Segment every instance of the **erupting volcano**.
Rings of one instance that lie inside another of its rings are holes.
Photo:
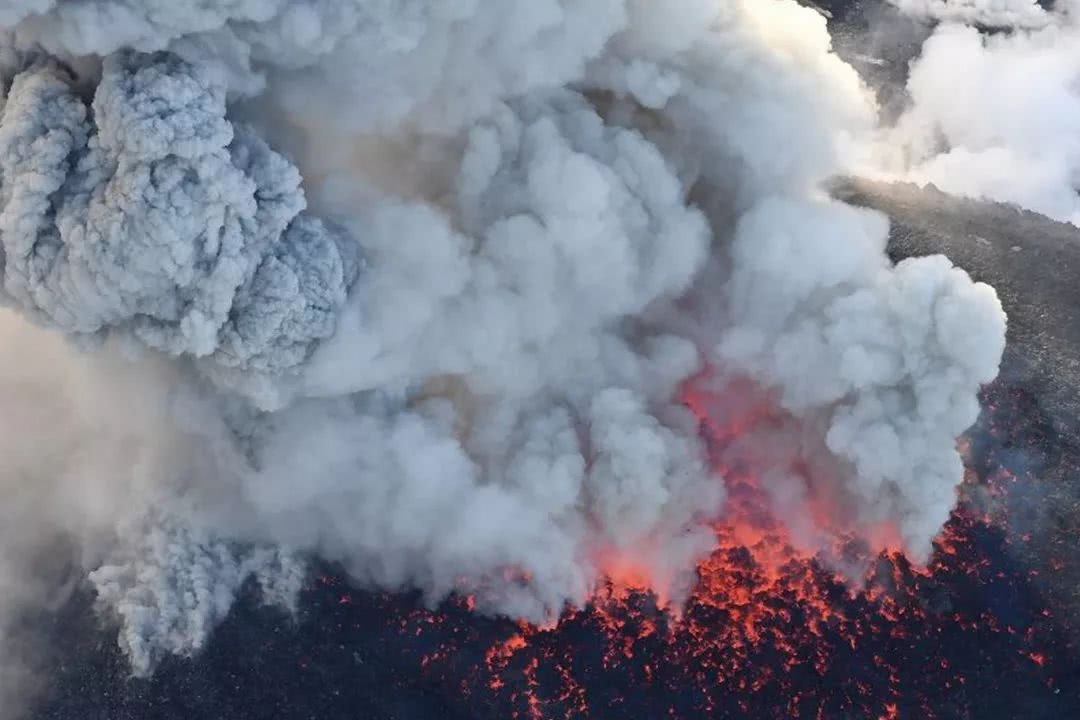
[[[9,0],[0,7],[0,632],[0,720],[547,718],[1067,718],[1080,713],[1080,479],[1080,297],[1073,281],[1080,269],[1080,0],[671,0]]]
[[[1070,680],[1075,677],[1073,641],[1058,634],[1058,625],[1032,579],[1062,569],[1062,561],[1051,556],[1035,567],[1020,562],[1008,545],[1031,543],[1031,534],[1010,534],[1006,509],[975,499],[987,494],[1001,500],[1024,481],[984,449],[1032,431],[1026,427],[1000,428],[1001,418],[1023,418],[1018,407],[1000,407],[1019,398],[996,398],[985,423],[975,434],[982,448],[966,447],[969,465],[994,468],[987,477],[970,470],[961,491],[962,501],[936,543],[934,558],[927,567],[913,566],[901,553],[864,538],[836,536],[837,545],[817,554],[800,547],[771,511],[756,478],[724,467],[729,483],[729,509],[716,526],[717,549],[698,566],[698,583],[685,607],[675,614],[648,588],[615,578],[599,590],[587,609],[567,615],[556,628],[523,627],[485,652],[485,671],[469,681],[468,694],[481,704],[491,702],[514,718],[568,717],[1010,717],[1033,711],[1038,717],[1076,706]],[[409,615],[402,630],[434,622],[444,643],[420,659],[423,667],[445,681],[464,669],[448,664],[462,648],[484,640],[456,637],[461,617],[451,613]],[[703,409],[710,399],[690,387],[683,396],[699,415],[711,445],[733,441],[746,427],[716,427]],[[992,690],[1003,674],[1020,687],[1004,696]],[[861,576],[839,576],[834,569],[840,557]]]
[[[126,689],[119,698],[92,700],[121,660],[91,634],[80,637],[83,662],[61,671],[61,693],[43,717],[72,717],[82,706],[127,717],[168,718],[182,715],[254,717],[287,706],[294,717],[336,717],[360,710],[374,717],[527,718],[697,717],[960,718],[1066,717],[1078,706],[1076,629],[1069,614],[1075,607],[1054,596],[1061,575],[1074,561],[1070,536],[1061,527],[1043,538],[1009,512],[1029,512],[1034,505],[1024,488],[1045,471],[1076,472],[1077,456],[1057,458],[1058,438],[1024,391],[997,383],[984,396],[986,412],[962,443],[967,469],[959,505],[935,543],[933,558],[924,568],[863,538],[836,536],[836,545],[814,553],[796,541],[774,515],[756,477],[729,468],[729,511],[715,525],[716,547],[697,569],[698,580],[687,603],[673,608],[631,574],[613,577],[596,589],[588,604],[547,627],[478,617],[468,596],[457,596],[436,609],[423,609],[414,597],[358,592],[329,568],[304,591],[304,613],[296,626],[245,601],[197,663],[168,663],[146,689]],[[688,387],[682,396],[698,413],[714,454],[748,427],[716,427],[703,409],[711,399]],[[238,658],[234,647],[256,648],[255,658]],[[161,704],[164,697],[182,699],[177,709]],[[849,575],[836,571],[842,557]],[[59,627],[80,623],[70,616]]]

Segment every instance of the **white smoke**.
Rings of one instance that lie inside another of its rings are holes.
[[[807,491],[840,497],[852,531],[894,523],[908,552],[922,560],[953,505],[962,469],[953,443],[977,414],[976,391],[995,376],[1004,341],[1004,316],[994,293],[939,257],[890,264],[885,218],[823,199],[818,186],[850,163],[875,129],[875,103],[855,72],[832,53],[823,17],[788,0],[682,0],[674,6],[639,0],[407,0],[242,0],[227,2],[58,1],[9,4],[0,14],[5,99],[0,120],[0,237],[4,300],[30,320],[79,341],[79,350],[5,315],[2,392],[13,397],[2,482],[26,504],[2,533],[0,587],[34,571],[24,558],[61,536],[79,550],[70,564],[91,582],[136,672],[149,673],[165,653],[197,653],[250,577],[268,601],[289,606],[302,582],[301,557],[339,561],[357,581],[384,588],[420,588],[433,603],[456,591],[474,594],[480,609],[545,622],[586,601],[606,571],[629,560],[675,601],[687,594],[723,509],[724,481],[709,470],[695,420],[679,400],[680,387],[706,365],[754,380],[830,456],[831,477],[772,488],[790,518]],[[6,619],[42,593],[12,600]]]
[[[839,489],[843,506],[855,507],[854,527],[894,523],[909,555],[922,562],[929,556],[932,540],[949,516],[954,500],[955,479],[962,470],[953,439],[973,424],[978,415],[977,388],[995,378],[1004,343],[999,305],[992,288],[972,281],[941,256],[905,260],[893,268],[884,257],[885,221],[875,213],[826,202],[767,200],[740,218],[733,246],[733,278],[729,288],[736,325],[725,334],[719,350],[725,367],[739,370],[780,391],[781,406],[798,416],[818,416],[824,423],[824,443],[834,456],[852,465],[849,481]]]
[[[938,25],[912,64],[907,85],[910,107],[885,135],[880,152],[888,175],[923,184],[932,183],[945,192],[1015,204],[1058,220],[1080,225],[1080,6],[1073,0],[1059,0],[1053,10],[1046,10],[1032,2],[895,2],[902,11],[947,22]],[[990,34],[974,23],[1010,30]]]
[[[1054,23],[1053,15],[1037,0],[887,0],[906,15],[941,21],[975,24],[993,27],[1005,27],[1040,28]]]

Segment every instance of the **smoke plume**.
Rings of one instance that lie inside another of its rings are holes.
[[[11,502],[0,525],[0,588],[21,587],[0,605],[0,642],[57,584],[29,559],[62,545],[68,576],[91,585],[136,674],[149,674],[165,654],[195,654],[251,579],[268,603],[292,607],[309,557],[342,564],[357,582],[382,589],[418,588],[434,603],[457,591],[475,596],[477,609],[546,623],[587,602],[603,576],[631,566],[674,603],[688,593],[723,511],[725,486],[680,395],[705,370],[718,384],[748,382],[783,415],[785,431],[772,434],[775,452],[755,453],[782,515],[798,526],[813,507],[834,512],[828,531],[872,538],[880,525],[896,529],[902,549],[922,561],[953,506],[962,470],[954,442],[978,415],[977,390],[997,375],[1006,322],[995,293],[941,257],[888,261],[886,218],[826,198],[821,184],[864,158],[881,137],[872,92],[833,51],[823,16],[790,0],[466,0],[239,0],[227,3],[23,0],[0,9],[0,239],[4,303],[2,482]],[[913,126],[929,108],[920,64],[912,74]],[[976,31],[951,28],[934,35],[921,62],[932,69],[941,39]]]
[[[1074,0],[1059,0],[1049,10],[1031,0],[1003,2],[913,2],[893,0],[900,9],[917,17],[940,20],[911,66],[907,84],[908,108],[885,135],[881,151],[887,175],[923,184],[932,183],[945,192],[1015,204],[1059,220],[1080,225],[1080,5]],[[999,30],[987,34],[986,26]]]

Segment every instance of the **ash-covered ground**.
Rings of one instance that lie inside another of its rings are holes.
[[[464,597],[431,612],[411,596],[380,595],[353,589],[330,567],[311,579],[296,619],[260,606],[252,592],[215,633],[207,649],[193,659],[169,658],[150,680],[132,680],[111,630],[99,627],[88,592],[78,592],[59,614],[42,620],[54,640],[50,686],[33,716],[41,720],[210,719],[607,718],[801,717],[814,718],[1064,718],[1080,716],[1080,559],[1074,549],[1080,526],[1080,429],[1075,388],[1080,387],[1080,291],[1075,282],[1080,264],[1080,231],[1010,207],[951,199],[933,190],[855,182],[836,188],[839,198],[887,211],[893,222],[890,251],[894,259],[943,251],[977,278],[995,285],[1009,314],[1009,343],[1000,378],[983,393],[984,413],[963,441],[967,474],[962,503],[939,540],[929,568],[913,568],[899,555],[882,555],[870,566],[866,587],[854,590],[814,560],[783,549],[767,529],[748,548],[721,533],[720,548],[700,569],[701,584],[680,619],[658,609],[654,596],[618,591],[545,631],[477,616]]]

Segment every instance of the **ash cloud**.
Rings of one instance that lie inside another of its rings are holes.
[[[314,219],[301,214],[305,204],[297,169],[247,130],[238,131],[225,118],[225,95],[189,64],[167,55],[121,54],[107,57],[90,107],[85,106],[62,67],[43,61],[16,75],[6,96],[0,130],[2,184],[0,195],[5,300],[26,310],[35,319],[72,335],[91,336],[122,331],[167,354],[193,356],[214,377],[237,376],[258,384],[301,365],[315,342],[332,334],[335,316],[357,271],[356,248]]]
[[[26,499],[26,512],[0,535],[1,584],[35,571],[24,559],[60,534],[77,549],[71,565],[93,588],[137,674],[148,674],[166,653],[197,653],[244,583],[254,577],[268,602],[288,607],[302,583],[305,556],[339,562],[361,583],[385,589],[420,588],[433,604],[455,591],[475,595],[478,609],[547,623],[587,601],[604,574],[632,565],[675,603],[689,592],[724,507],[724,479],[708,462],[696,419],[680,401],[683,386],[704,369],[744,377],[773,397],[828,470],[827,477],[795,477],[765,464],[778,507],[795,525],[811,503],[837,507],[839,531],[861,533],[882,522],[898,526],[906,552],[922,560],[952,507],[962,471],[954,440],[975,419],[978,387],[996,376],[1006,322],[995,294],[940,257],[892,265],[885,256],[886,219],[824,198],[819,185],[848,167],[877,132],[875,102],[855,72],[832,53],[823,17],[790,1],[683,0],[672,8],[640,0],[492,2],[242,0],[229,3],[58,2],[9,4],[0,14],[0,65],[6,90],[0,121],[0,222],[7,345],[0,391],[23,401],[4,414],[16,452],[3,460],[4,484]],[[4,622],[47,592],[41,589],[1,607]],[[54,409],[48,422],[19,422],[22,410]]]

